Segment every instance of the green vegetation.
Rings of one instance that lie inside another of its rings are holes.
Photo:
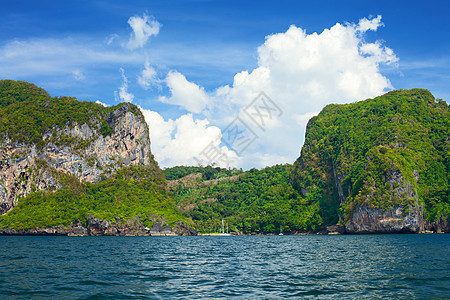
[[[36,159],[36,164],[30,167],[26,173],[20,174],[19,184],[31,178],[31,192],[24,198],[18,199],[18,204],[12,211],[0,217],[0,228],[25,230],[36,227],[48,227],[80,222],[84,223],[88,215],[111,221],[118,217],[125,221],[138,215],[145,225],[152,226],[148,214],[161,215],[171,224],[185,218],[176,210],[174,200],[166,191],[166,181],[157,163],[150,157],[151,165],[144,167],[128,167],[113,173],[114,168],[102,167],[105,175],[100,182],[94,184],[81,182],[76,176],[60,172],[49,166],[48,161],[44,159]],[[6,80],[0,80],[0,125],[1,139],[9,138],[12,143],[22,143],[37,146],[38,150],[50,143],[60,146],[69,146],[72,152],[88,147],[91,141],[101,135],[105,137],[114,133],[115,119],[123,112],[131,112],[142,121],[144,117],[137,107],[128,103],[123,103],[113,107],[107,107],[91,102],[80,101],[70,97],[51,97],[45,90],[26,82]],[[61,130],[77,125],[87,124],[98,135],[89,140],[66,135]],[[36,176],[48,176],[56,181],[54,188],[58,191],[37,191],[35,183],[40,181]],[[88,155],[85,160],[89,166],[98,165],[97,157]],[[10,158],[16,161],[27,153],[16,152]],[[82,166],[78,165],[78,171],[82,172]],[[120,166],[120,158],[115,162]]]
[[[208,180],[199,174],[211,172],[211,167],[202,168],[198,167],[176,167],[177,174],[186,174],[193,170],[201,171],[190,178],[188,177],[169,183],[178,206],[188,218],[192,218],[197,230],[204,232],[219,232],[222,218],[228,224],[231,231],[267,233],[279,232],[281,226],[283,231],[314,231],[321,227],[322,221],[318,211],[319,207],[310,197],[301,197],[297,191],[293,189],[289,182],[289,176],[292,165],[277,165],[272,167],[268,167],[261,170],[253,169],[243,173],[230,171],[227,175],[214,180]],[[174,167],[169,170],[165,170],[166,177],[173,178]],[[224,169],[219,169],[216,174],[222,174],[226,173]]]
[[[48,175],[56,180],[60,187],[57,191],[36,191],[18,201],[18,205],[10,212],[0,217],[0,227],[21,230],[85,222],[88,215],[110,221],[120,218],[125,221],[138,215],[146,226],[152,226],[151,215],[161,215],[171,224],[181,220],[192,224],[201,232],[218,232],[224,219],[231,231],[269,233],[299,231],[317,231],[328,225],[347,222],[357,207],[367,206],[385,209],[399,207],[423,209],[427,219],[433,221],[443,217],[448,218],[450,206],[450,107],[443,101],[435,98],[425,89],[394,91],[373,99],[345,105],[329,105],[309,121],[301,157],[292,165],[281,165],[246,171],[213,167],[174,167],[161,171],[152,157],[150,167],[128,167],[113,173],[113,169],[103,165],[104,178],[98,183],[84,183],[74,176],[59,172],[48,165],[47,161],[38,159],[35,166],[21,176],[20,183],[31,178],[31,189],[35,191],[36,176]],[[81,102],[71,97],[51,97],[46,91],[26,82],[0,80],[0,133],[14,142],[37,145],[38,151],[48,143],[70,146],[74,151],[88,147],[91,141],[61,134],[59,129],[86,124],[104,137],[114,134],[114,119],[119,110],[131,111],[139,118],[144,118],[137,107],[127,103],[107,108],[93,102]],[[20,160],[27,153],[19,151],[10,156],[12,161]],[[96,157],[86,157],[89,167],[98,164]]]
[[[140,118],[144,118],[136,106],[126,103],[122,103],[116,106],[106,108],[99,104],[85,101],[79,101],[75,98],[71,97],[52,97],[44,90],[30,83],[20,81],[4,80],[0,80],[0,131],[3,135],[7,135],[14,142],[20,142],[28,144],[36,144],[38,148],[43,147],[46,143],[43,139],[45,133],[51,133],[56,142],[63,143],[80,148],[86,147],[86,144],[79,145],[79,141],[72,137],[60,136],[56,137],[56,130],[61,129],[67,126],[71,127],[77,124],[87,124],[92,128],[97,128],[103,136],[111,135],[113,131],[107,121],[115,116],[111,113],[121,108],[130,111]]]
[[[356,207],[367,205],[372,207],[391,208],[401,206],[414,208],[417,197],[419,205],[424,204],[424,212],[428,220],[432,221],[441,216],[448,216],[450,209],[449,191],[450,167],[450,108],[444,101],[434,98],[428,90],[415,89],[394,91],[373,99],[345,105],[327,105],[320,114],[309,121],[301,156],[295,163],[291,178],[295,188],[303,194],[313,197],[320,206],[320,212],[325,224],[336,224],[341,218],[344,222],[349,219]]]
[[[76,177],[61,172],[56,177],[62,183],[63,187],[55,192],[35,192],[20,200],[16,208],[5,215],[0,216],[0,228],[7,228],[19,230],[25,230],[37,227],[42,228],[61,225],[66,226],[70,224],[80,222],[84,224],[88,215],[113,222],[117,216],[125,221],[136,215],[140,216],[144,225],[151,227],[152,223],[149,217],[150,214],[160,215],[166,218],[169,224],[173,224],[178,221],[187,221],[176,209],[173,200],[165,191],[165,180],[157,165],[150,167],[128,167],[120,170],[110,178],[106,178],[95,184],[87,183],[80,183]],[[46,162],[42,161],[40,166],[45,168]],[[54,169],[49,172],[56,172]]]
[[[208,166],[204,167],[194,166],[177,166],[173,167],[164,169],[164,173],[166,180],[176,180],[191,174],[201,173],[204,180],[208,180],[220,178],[238,174],[242,173],[242,170],[234,169],[228,169],[217,167]]]

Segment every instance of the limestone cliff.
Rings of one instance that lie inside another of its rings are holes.
[[[15,124],[9,124],[2,118],[3,131],[0,137],[0,214],[4,214],[14,208],[17,204],[17,200],[31,192],[42,190],[48,191],[57,190],[61,185],[57,175],[67,173],[75,176],[81,181],[94,183],[98,181],[102,175],[107,176],[119,168],[132,165],[140,165],[145,166],[154,163],[151,153],[148,127],[141,113],[134,105],[126,103],[113,107],[105,108],[99,104],[77,101],[72,98],[53,99],[41,91],[39,93],[40,97],[34,102],[21,99],[27,93],[17,92],[18,86],[22,89],[37,89],[34,85],[19,82],[1,81],[0,88],[3,87],[2,93],[3,111],[7,117],[12,118],[17,115],[23,116],[22,110],[28,106],[43,104],[35,109],[41,111],[48,109],[53,115],[61,114],[60,110],[67,109],[68,104],[74,106],[73,113],[85,114],[83,119],[69,114],[62,121],[62,125],[49,122],[49,126],[41,126],[47,119],[37,124],[33,124],[32,129],[40,127],[33,142],[28,139],[30,130]],[[40,115],[35,116],[33,111],[24,116],[32,118],[32,122],[39,121]],[[18,138],[18,132],[23,133]]]
[[[324,108],[320,114],[309,121],[307,128],[304,146],[291,174],[291,181],[296,189],[309,199],[320,203],[320,214],[326,225],[342,224],[348,233],[381,233],[434,231],[435,232],[450,232],[448,224],[450,208],[450,138],[450,108],[446,102],[435,98],[426,90],[414,89],[394,91],[376,98],[345,105],[330,105]]]

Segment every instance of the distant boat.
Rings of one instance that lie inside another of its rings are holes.
[[[282,231],[282,228],[280,224],[280,231],[279,235],[281,236],[284,235]]]
[[[224,225],[224,221],[222,218],[222,233],[219,235],[224,236],[229,236],[232,234],[228,233],[228,222],[227,225],[227,231],[225,234]]]

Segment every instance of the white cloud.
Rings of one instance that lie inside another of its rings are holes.
[[[115,91],[116,99],[117,101],[130,102],[130,103],[133,101],[134,97],[134,95],[128,92],[128,80],[126,76],[125,77],[125,72],[123,68],[120,68],[121,76],[122,80],[122,84],[119,89],[119,92]]]
[[[267,36],[265,42],[258,49],[258,67],[250,71],[241,71],[234,76],[233,84],[221,87],[207,95],[203,88],[188,80],[180,73],[170,72],[165,81],[173,94],[169,99],[161,98],[165,102],[182,106],[196,113],[202,112],[217,123],[225,125],[239,115],[245,124],[253,130],[258,137],[242,154],[241,167],[261,167],[277,163],[294,162],[299,155],[304,138],[306,124],[309,119],[329,103],[346,103],[377,96],[392,88],[390,81],[380,73],[379,66],[383,64],[392,64],[398,60],[393,51],[378,41],[371,43],[365,41],[364,33],[368,30],[376,30],[382,25],[381,16],[371,19],[363,19],[357,24],[337,24],[323,32],[307,34],[304,30],[293,25],[285,32]],[[269,120],[262,130],[241,111],[263,90],[283,112],[281,116]]]
[[[73,75],[76,80],[81,80],[85,79],[85,76],[81,70],[77,69],[75,70],[73,70],[72,73]]]
[[[360,19],[358,26],[357,25],[356,29],[361,32],[365,32],[369,30],[375,31],[380,27],[385,25],[381,22],[382,15],[379,15],[375,18],[368,19],[364,17],[365,18]]]
[[[145,66],[141,73],[142,74],[138,76],[137,80],[139,84],[140,84],[142,88],[147,89],[154,85],[159,85],[160,81],[157,77],[157,73],[153,67],[152,67],[148,61],[146,61]]]
[[[230,162],[236,164],[238,158],[235,153],[224,146],[219,146],[220,142],[221,132],[219,128],[211,125],[208,120],[194,119],[192,114],[186,114],[181,116],[175,120],[170,119],[166,121],[161,115],[154,111],[140,108],[149,126],[150,137],[152,144],[152,152],[159,164],[163,167],[178,165],[196,165],[200,162],[205,165],[215,162],[222,167],[231,167]],[[223,159],[218,159],[214,161],[209,161],[207,156],[202,153],[208,146],[213,147],[224,155]]]
[[[198,155],[210,142],[219,145],[220,127],[224,128],[238,115],[257,133],[258,139],[245,150],[238,166],[247,167],[260,167],[277,163],[292,162],[298,157],[303,140],[305,126],[308,118],[330,103],[346,103],[379,95],[392,88],[391,82],[380,73],[380,65],[396,65],[398,59],[392,50],[379,41],[367,42],[363,34],[369,30],[375,31],[382,26],[381,15],[371,19],[362,18],[357,24],[338,24],[320,33],[306,33],[303,29],[293,25],[285,32],[270,35],[258,49],[258,63],[256,68],[238,72],[230,84],[208,92],[196,83],[188,81],[184,75],[175,71],[169,72],[163,81],[170,90],[170,96],[158,98],[163,102],[179,106],[191,112],[205,116],[198,119],[188,114],[173,120],[166,120],[153,111],[151,130],[154,153],[163,166],[182,164],[196,164],[193,157]],[[6,78],[41,78],[46,75],[56,78],[68,75],[67,70],[73,70],[72,76],[81,78],[99,68],[110,71],[123,65],[130,69],[139,68],[147,59],[149,54],[142,51],[127,51],[122,47],[109,47],[118,36],[112,34],[107,40],[77,39],[42,39],[16,40],[4,43],[0,48],[0,76]],[[203,68],[216,66],[211,61],[220,63],[225,67],[232,61],[233,70],[241,61],[236,58],[242,56],[231,51],[236,45],[229,46],[223,52],[217,51],[224,57],[214,56],[216,51],[192,50],[186,44],[152,49],[152,61],[171,67],[183,63],[191,67],[203,64]],[[263,131],[241,112],[262,90],[283,110],[282,116],[275,120]],[[144,47],[150,36],[158,34],[161,24],[145,15],[130,18],[129,23],[133,31],[125,48],[132,49]],[[138,83],[145,88],[160,84],[155,68],[147,62],[137,78]],[[128,81],[121,67],[122,83],[116,93],[116,99],[129,102],[134,101],[134,95],[128,91]],[[220,148],[232,152],[221,144]]]
[[[144,14],[142,18],[137,16],[131,17],[129,18],[128,23],[131,27],[133,31],[130,35],[129,41],[126,47],[131,50],[144,47],[144,46],[150,37],[158,34],[161,26],[161,24],[157,21]]]
[[[362,44],[360,48],[360,52],[364,55],[368,55],[371,59],[373,59],[375,63],[380,62],[382,62],[388,65],[394,63],[398,62],[398,59],[394,53],[393,50],[387,47],[383,47],[381,43],[382,42],[377,41],[373,43],[363,44]]]
[[[95,103],[102,105],[104,107],[108,107],[108,105],[98,100],[96,100]]]
[[[159,98],[160,101],[171,104],[180,106],[191,112],[196,113],[200,113],[206,106],[210,101],[210,97],[208,96],[203,88],[198,86],[198,85],[187,80],[185,76],[178,72],[174,71],[170,71],[165,79],[165,82],[169,88],[172,96],[168,98],[163,96]]]
[[[376,30],[381,24],[381,16],[370,20],[362,19],[358,26],[351,24],[344,25],[338,24],[320,33],[308,34],[300,28],[292,26],[284,33],[273,34],[267,37],[265,43],[258,48],[258,68],[250,72],[241,72],[235,76],[233,86],[222,88],[219,91],[235,103],[249,103],[259,91],[265,91],[285,113],[278,119],[283,125],[267,129],[254,144],[253,151],[245,152],[245,160],[255,161],[265,153],[265,160],[257,163],[261,167],[266,161],[278,162],[280,157],[288,157],[287,162],[292,162],[298,157],[304,134],[307,121],[329,103],[346,103],[379,95],[392,88],[390,81],[379,72],[379,64],[390,64],[398,60],[393,51],[378,41],[371,43],[365,42],[362,33],[368,30]]]

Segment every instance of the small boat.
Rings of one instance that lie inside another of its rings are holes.
[[[280,224],[280,231],[279,235],[281,236],[284,235],[282,231],[282,228]]]
[[[228,233],[228,222],[227,225],[227,231],[225,234],[224,225],[224,221],[222,218],[222,233],[219,235],[224,236],[229,236],[232,234]]]

